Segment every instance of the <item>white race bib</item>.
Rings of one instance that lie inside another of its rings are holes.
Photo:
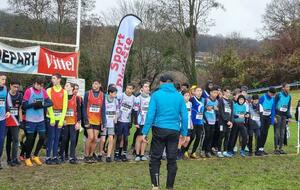
[[[203,113],[197,113],[196,115],[196,119],[202,120],[203,118]]]
[[[91,105],[89,111],[89,112],[94,113],[99,113],[100,111],[100,106],[96,105]]]
[[[18,110],[19,112],[18,108],[10,108],[10,114],[13,116],[18,116]]]
[[[121,107],[121,111],[127,113],[131,111],[132,107],[130,105],[123,103]]]
[[[68,109],[66,113],[66,116],[71,117],[75,116],[74,115],[74,110],[72,109]]]
[[[269,110],[264,110],[263,113],[264,116],[270,116],[271,115],[271,111]]]
[[[110,119],[114,120],[116,117],[116,112],[114,111],[107,111],[106,114],[108,119]]]
[[[253,115],[251,118],[252,120],[256,121],[260,121],[260,117],[258,116]]]
[[[5,103],[5,99],[0,99],[0,107],[5,107],[6,106]]]
[[[61,117],[62,115],[62,111],[60,110],[53,110],[54,113],[54,117]]]
[[[282,112],[287,112],[288,109],[285,107],[281,107],[280,110]]]
[[[223,110],[227,113],[231,114],[231,108],[229,107],[225,107],[225,110]]]

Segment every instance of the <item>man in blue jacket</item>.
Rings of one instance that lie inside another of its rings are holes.
[[[283,149],[284,139],[286,128],[286,120],[289,120],[291,117],[290,109],[291,105],[291,96],[289,93],[290,88],[288,84],[284,83],[282,86],[282,91],[276,95],[275,100],[275,110],[276,116],[274,128],[274,133],[275,133],[274,137],[274,141],[275,147],[274,154],[286,154],[286,153]]]
[[[151,153],[151,157],[149,165],[150,175],[153,189],[159,189],[159,174],[162,155],[165,148],[167,152],[167,167],[168,173],[166,187],[168,189],[173,189],[175,179],[177,171],[177,166],[176,161],[179,136],[184,143],[188,130],[188,114],[186,106],[183,97],[177,91],[174,86],[172,77],[168,75],[163,75],[160,79],[160,85],[158,89],[154,92],[151,98],[145,123],[144,127],[142,131],[143,137],[143,141],[147,143],[147,136],[151,127],[152,127],[152,139],[150,151]]]
[[[259,98],[260,111],[261,115],[261,136],[259,144],[259,152],[263,155],[267,155],[267,154],[264,149],[265,144],[267,140],[268,135],[268,131],[271,124],[273,125],[274,124],[275,110],[275,105],[274,96],[276,92],[275,88],[271,87],[270,88],[267,93],[266,93]]]

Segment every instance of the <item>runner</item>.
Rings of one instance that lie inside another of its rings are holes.
[[[150,94],[150,82],[146,81],[143,81],[141,87],[141,94],[137,97],[135,98],[134,109],[136,114],[135,117],[134,123],[136,127],[138,132],[135,147],[136,152],[136,156],[135,161],[146,161],[148,160],[146,156],[145,155],[146,143],[142,142],[142,133],[141,133],[145,122],[150,100],[151,99]]]
[[[83,116],[88,138],[86,139],[85,148],[85,162],[89,163],[97,161],[98,159],[95,153],[96,146],[96,142],[101,129],[105,126],[106,122],[105,107],[105,96],[103,92],[101,90],[101,82],[98,80],[94,80],[92,85],[92,89],[86,92],[84,97],[83,110]]]
[[[25,111],[26,129],[26,143],[25,141],[26,155],[25,166],[31,167],[33,166],[32,161],[36,164],[40,166],[42,163],[39,157],[39,153],[44,143],[46,129],[45,124],[45,118],[44,109],[49,107],[53,105],[52,101],[49,98],[46,91],[43,88],[44,82],[42,78],[36,78],[33,84],[33,87],[28,88],[25,92],[23,98],[23,102],[22,106]],[[39,139],[34,152],[33,157],[31,157],[31,153],[35,143],[36,135],[37,134],[39,135]]]
[[[49,107],[48,110],[48,138],[47,143],[46,160],[46,164],[50,165],[53,164],[60,164],[60,160],[58,158],[58,150],[62,127],[63,127],[68,105],[68,96],[67,91],[64,90],[61,85],[62,76],[58,73],[57,73],[53,75],[51,80],[52,82],[53,87],[47,89],[47,93],[49,97],[52,101],[53,102],[53,106]],[[51,154],[52,152],[52,156],[51,158]]]
[[[115,132],[117,140],[116,141],[116,146],[115,155],[114,157],[115,161],[121,161],[125,162],[128,161],[127,154],[128,138],[129,134],[129,130],[131,127],[131,120],[134,103],[135,98],[133,94],[134,89],[134,85],[132,84],[127,84],[125,92],[118,98],[119,100],[119,114],[118,121]],[[121,142],[123,139],[123,147],[121,146]]]
[[[20,163],[17,156],[18,155],[19,135],[19,127],[23,121],[22,108],[21,108],[23,96],[22,95],[19,91],[20,86],[20,82],[16,79],[12,79],[10,82],[10,88],[9,92],[7,96],[7,103],[9,108],[10,116],[11,117],[8,117],[6,121],[7,131],[6,150],[7,156],[7,161],[8,165],[13,166],[20,165]]]
[[[7,104],[7,88],[5,85],[7,76],[2,73],[0,73],[0,169],[2,169],[1,161],[2,161],[3,148],[6,134],[7,130],[6,125],[6,117],[7,119],[10,115]]]
[[[65,119],[65,125],[62,132],[62,147],[61,145],[62,151],[61,149],[62,154],[66,154],[63,159],[65,158],[70,158],[69,162],[72,164],[76,164],[77,162],[76,154],[75,150],[76,146],[76,137],[77,131],[79,131],[81,124],[81,102],[79,98],[79,97],[74,94],[73,93],[75,86],[74,84],[67,82],[65,85],[65,90],[67,91],[68,95],[68,108]],[[69,157],[68,152],[69,144],[70,142],[70,157]]]

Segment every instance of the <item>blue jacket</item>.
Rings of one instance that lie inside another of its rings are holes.
[[[188,114],[185,102],[183,96],[179,93],[177,91],[172,83],[166,83],[161,85],[160,85],[159,89],[152,94],[148,109],[145,123],[142,132],[143,135],[148,135],[150,129],[153,125],[160,128],[175,130],[180,132],[182,136],[187,136],[188,130]]]
[[[191,112],[192,121],[193,125],[203,125],[203,118],[204,106],[203,99],[202,97],[199,101],[199,99],[195,97],[192,97],[190,101],[191,101],[192,105],[192,114]]]
[[[263,109],[267,109],[264,107],[269,107],[268,110],[271,106],[271,110],[270,121],[273,125],[274,124],[275,114],[275,102],[274,97],[269,96],[268,93],[266,93],[259,98],[259,103]],[[267,101],[268,102],[271,102],[272,105],[268,105]],[[263,111],[262,109],[261,111]]]
[[[290,94],[287,94],[283,91],[282,91],[276,95],[275,100],[275,111],[276,115],[284,115],[288,117],[289,118],[291,118],[290,108],[291,106],[291,98]],[[284,107],[286,110],[284,111],[280,110]]]

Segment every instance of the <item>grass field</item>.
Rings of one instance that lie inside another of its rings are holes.
[[[285,149],[290,154],[277,156],[273,155],[262,157],[251,157],[242,158],[239,156],[229,159],[220,159],[214,158],[210,159],[188,160],[182,160],[177,163],[179,168],[174,189],[196,189],[247,189],[271,189],[269,190],[278,189],[300,189],[300,157],[296,155],[297,127],[296,123],[290,123],[291,136],[289,140],[289,144]],[[26,168],[23,166],[12,168],[6,168],[0,171],[0,189],[98,189],[125,189],[136,190],[151,189],[148,171],[148,162],[143,162],[137,163],[133,162],[125,163],[113,163],[108,164],[104,163],[71,165],[67,164],[56,166],[48,166],[44,165],[40,167]],[[266,149],[268,153],[273,151],[273,126],[269,131],[269,135]],[[166,162],[163,160],[161,172],[161,187],[165,187],[166,175]],[[299,91],[293,91],[293,106],[299,98]],[[78,154],[82,154],[82,146],[78,146]]]

